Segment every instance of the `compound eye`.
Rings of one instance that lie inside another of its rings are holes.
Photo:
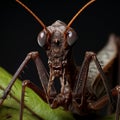
[[[42,30],[44,31],[41,31],[38,35],[37,40],[39,45],[42,47],[44,46],[47,40],[47,35],[48,35],[46,31]]]
[[[77,39],[77,35],[75,31],[71,29],[70,28],[67,32],[67,42],[69,46],[72,46],[75,42]]]

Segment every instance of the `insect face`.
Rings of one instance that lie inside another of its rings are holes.
[[[59,21],[57,21],[50,26],[47,27],[47,28],[49,32],[49,33],[44,30],[43,31],[39,33],[38,38],[38,43],[40,46],[45,48],[48,58],[48,62],[50,70],[53,71],[54,76],[57,77],[61,76],[62,75],[67,63],[69,56],[68,58],[69,52],[71,47],[77,39],[77,36],[75,31],[71,28],[69,28],[65,33],[66,28],[66,24],[58,20]]]

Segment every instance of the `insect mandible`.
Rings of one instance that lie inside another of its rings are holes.
[[[116,112],[116,120],[118,120],[119,116],[120,86],[115,87],[111,92],[107,79],[104,72],[108,69],[116,57],[118,53],[117,52],[117,40],[115,41],[116,37],[112,35],[109,42],[98,55],[98,56],[93,52],[86,52],[84,61],[80,69],[77,68],[73,61],[72,52],[72,47],[76,41],[77,39],[77,35],[73,28],[70,27],[71,25],[79,14],[88,6],[96,0],[93,0],[90,1],[77,12],[77,13],[71,20],[67,25],[59,20],[55,22],[50,26],[46,27],[44,23],[25,5],[19,0],[15,0],[21,5],[42,25],[43,29],[39,34],[37,40],[39,45],[45,49],[48,58],[49,74],[48,73],[43,64],[41,60],[38,52],[30,52],[20,66],[14,75],[13,78],[7,88],[6,88],[2,97],[0,100],[0,105],[3,103],[10,91],[14,83],[24,68],[27,63],[32,59],[35,63],[37,68],[39,77],[43,88],[43,90],[36,90],[36,85],[35,85],[30,81],[29,80],[23,81],[22,88],[21,102],[20,105],[21,105],[20,110],[20,120],[22,120],[24,104],[24,98],[25,88],[30,86],[30,88],[34,90],[39,96],[53,108],[57,108],[57,107],[61,106],[66,110],[68,110],[81,115],[87,114],[89,110],[97,110],[102,108],[107,102],[108,100],[112,106],[114,102],[113,97],[118,95],[117,105]],[[60,80],[61,88],[60,93],[57,93],[57,92],[53,84],[53,83],[56,78]],[[95,89],[96,82],[98,83],[102,83],[102,88],[100,92],[96,94],[97,87],[97,85]],[[101,99],[100,95],[104,91],[106,91],[106,95],[104,95]],[[108,56],[104,59],[102,59],[106,56]],[[96,100],[97,96],[99,99]],[[97,79],[100,78],[101,76],[101,79]]]

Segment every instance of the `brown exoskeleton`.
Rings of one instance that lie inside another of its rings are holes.
[[[77,39],[77,35],[75,31],[70,27],[73,22],[80,13],[89,5],[96,0],[92,0],[89,2],[81,9],[78,12],[73,18],[67,25],[59,20],[54,23],[50,26],[46,27],[40,19],[26,6],[20,1],[15,0],[20,4],[29,12],[33,15],[38,22],[42,25],[44,29],[39,33],[37,41],[39,45],[45,49],[48,59],[49,71],[49,75],[45,68],[39,56],[39,52],[30,52],[27,56],[14,75],[13,78],[8,86],[5,90],[3,96],[0,100],[0,105],[3,103],[10,91],[14,83],[24,68],[28,61],[32,59],[35,63],[38,71],[39,76],[43,89],[43,90],[38,89],[31,81],[27,80],[23,81],[22,88],[20,115],[20,120],[22,120],[24,104],[24,100],[25,88],[29,87],[35,91],[45,102],[49,103],[52,108],[56,108],[61,106],[67,110],[77,113],[81,115],[87,114],[91,110],[98,110],[102,108],[109,100],[112,106],[114,102],[113,100],[113,96],[118,96],[117,106],[116,113],[116,120],[120,119],[119,118],[120,90],[120,85],[111,90],[108,83],[108,79],[106,77],[105,72],[109,69],[117,55],[118,54],[117,45],[118,40],[115,36],[111,36],[109,43],[99,52],[97,56],[94,52],[86,52],[85,58],[81,67],[78,69],[73,61],[72,52],[72,47]],[[53,83],[56,78],[60,80],[61,86],[60,94],[59,92],[58,94],[53,84]],[[103,93],[106,91],[106,94]],[[104,94],[102,98],[101,96]]]

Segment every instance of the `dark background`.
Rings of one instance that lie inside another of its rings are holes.
[[[12,74],[14,74],[17,69],[27,54],[31,51],[39,51],[44,62],[46,65],[47,59],[44,53],[44,50],[39,47],[36,40],[38,34],[42,29],[41,25],[37,22],[36,21],[28,12],[17,3],[13,0],[4,0],[0,2],[0,65]],[[78,65],[82,63],[85,52],[86,51],[93,51],[97,52],[98,51],[104,46],[107,41],[108,37],[111,33],[115,33],[120,36],[120,5],[119,0],[96,0],[96,2],[94,3],[85,10],[75,21],[71,26],[75,29],[79,36],[79,40],[78,40],[77,44],[74,45],[74,56]],[[85,0],[53,0],[24,0],[24,3],[38,16],[42,19],[46,25],[50,25],[58,19],[65,22],[66,23],[68,23],[75,13],[87,2],[89,1]],[[30,63],[25,69],[24,76],[22,73],[22,79],[29,79],[35,81],[37,80],[37,76],[34,64]]]

